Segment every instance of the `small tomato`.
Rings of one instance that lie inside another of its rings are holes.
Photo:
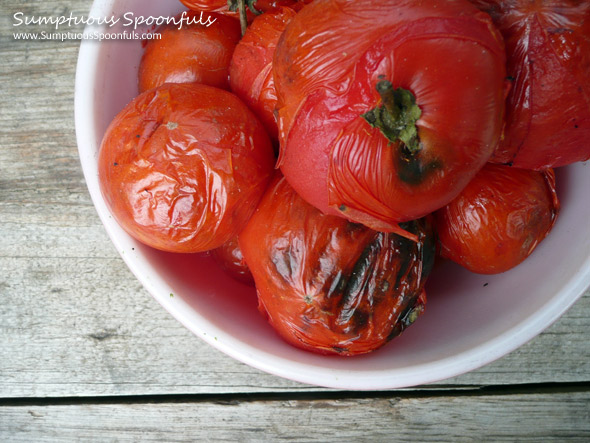
[[[160,34],[161,38],[149,40],[146,45],[139,67],[139,91],[143,92],[166,83],[187,83],[196,82],[229,90],[229,66],[234,49],[240,38],[241,34],[239,20],[216,13],[209,13],[210,17],[215,19],[214,23],[209,26],[200,23],[184,24],[180,29],[174,23],[166,24],[157,29],[156,33]],[[199,20],[199,13],[191,11],[186,15],[188,19]]]
[[[507,271],[522,262],[547,235],[555,222],[559,209],[559,205],[555,188],[555,177],[552,169],[540,172],[501,165],[487,164],[451,203],[435,213],[436,227],[438,233],[441,255],[476,273],[493,274]]]
[[[272,72],[272,62],[277,43],[287,25],[304,3],[295,3],[290,6],[281,6],[270,10],[255,18],[238,44],[233,54],[230,66],[230,82],[231,90],[243,100],[257,115],[274,141],[278,140],[278,132],[275,111],[277,100]]]

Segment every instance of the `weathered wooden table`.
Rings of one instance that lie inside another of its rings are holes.
[[[590,291],[552,327],[521,349],[479,370],[437,384],[387,392],[344,392],[308,386],[271,376],[230,359],[191,334],[157,304],[125,266],[108,239],[89,197],[78,160],[73,119],[74,76],[79,41],[16,41],[13,36],[13,14],[20,11],[27,15],[85,15],[90,7],[90,0],[47,0],[43,2],[1,0],[1,12],[0,223],[0,441],[91,440],[133,440],[194,441],[211,440],[382,441],[399,440],[438,441],[521,440],[590,441]]]

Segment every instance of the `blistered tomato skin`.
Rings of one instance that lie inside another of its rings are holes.
[[[124,108],[114,119],[107,130],[100,147],[98,168],[102,194],[114,217],[127,232],[141,242],[158,249],[173,252],[201,252],[216,248],[237,235],[244,226],[262,195],[273,171],[274,157],[270,141],[262,126],[248,108],[233,94],[213,87],[196,84],[166,84],[140,95]]]
[[[253,284],[254,282],[252,275],[244,259],[238,243],[238,237],[236,236],[218,248],[214,249],[211,254],[217,263],[230,275],[237,280],[249,284]]]
[[[256,114],[262,122],[273,140],[278,141],[278,131],[275,113],[277,99],[272,71],[272,62],[277,43],[282,33],[291,19],[296,15],[298,9],[302,7],[303,3],[295,3],[290,6],[281,6],[273,9],[255,18],[238,44],[233,54],[230,66],[230,82],[231,90],[243,100]]]
[[[243,254],[254,277],[259,299],[259,308],[283,339],[295,346],[312,352],[350,356],[370,352],[382,346],[415,320],[424,309],[425,297],[423,286],[432,266],[434,257],[434,239],[430,223],[424,219],[408,223],[405,227],[420,238],[417,243],[394,234],[377,232],[339,217],[325,215],[301,199],[283,177],[276,177],[271,183],[257,210],[238,239]]]
[[[457,198],[444,208],[435,213],[436,227],[439,239],[441,255],[456,262],[473,272],[484,274],[494,274],[504,272],[516,266],[529,256],[535,248],[547,235],[555,223],[559,210],[559,204],[555,188],[555,176],[552,169],[540,172],[501,165],[488,164],[482,169]]]
[[[281,149],[280,166],[285,176],[302,197],[325,213],[342,216],[377,230],[393,231],[397,223],[421,217],[451,201],[486,162],[497,145],[501,133],[505,90],[505,55],[501,36],[495,29],[489,17],[467,2],[364,0],[351,2],[342,0],[319,0],[308,5],[292,20],[281,37],[275,53],[274,70]],[[417,133],[411,150],[402,138],[388,139],[377,125],[362,116],[387,104],[377,88],[385,81],[391,84],[389,95],[394,96],[399,87],[409,93],[409,103],[396,102],[388,114],[394,120],[394,106],[400,115],[410,117],[399,127],[408,134],[414,129]]]
[[[512,87],[507,100],[505,135],[491,160],[501,163],[510,163],[517,167],[540,170],[545,168],[563,166],[571,163],[590,159],[590,2],[570,0],[546,0],[542,1],[518,0],[509,1],[489,0],[471,0],[481,9],[490,13],[505,39],[508,59],[507,70],[512,82]]]
[[[188,26],[185,21],[181,29],[173,23],[163,25],[155,31],[160,34],[161,38],[148,41],[140,63],[138,79],[140,93],[159,86],[165,83],[187,83],[196,82],[229,90],[229,66],[233,52],[241,36],[240,25],[237,19],[212,12],[207,14],[208,18],[204,18],[199,22],[201,17],[200,13],[189,11],[186,16],[187,20],[196,21]],[[215,21],[208,26],[203,23],[208,21]]]

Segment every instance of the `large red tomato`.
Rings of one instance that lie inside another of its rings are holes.
[[[194,21],[189,25],[184,24],[181,28],[173,23],[163,25],[155,31],[160,34],[161,38],[149,40],[145,48],[139,67],[139,91],[143,92],[168,82],[173,83],[187,83],[196,82],[229,90],[229,66],[233,52],[240,38],[241,34],[239,21],[234,18],[215,13],[210,13],[210,18],[216,20],[209,26]],[[199,21],[199,13],[189,11],[186,18]]]
[[[555,188],[555,177],[552,169],[540,172],[501,165],[488,164],[481,170],[456,199],[435,214],[436,223],[441,249],[441,255],[448,258],[477,273],[492,274],[507,271],[522,262],[546,236],[555,222],[559,209],[559,205]]]
[[[297,347],[324,354],[353,355],[369,352],[383,345],[415,320],[424,308],[425,298],[423,287],[434,261],[434,240],[430,224],[424,219],[407,223],[404,227],[418,236],[418,243],[394,234],[374,231],[359,224],[354,224],[343,218],[325,215],[302,199],[282,177],[277,177],[271,184],[252,218],[239,236],[240,248],[254,277],[259,299],[259,308],[279,334],[288,342]]]
[[[378,230],[393,231],[398,222],[423,216],[451,201],[486,162],[497,145],[502,127],[505,86],[505,55],[501,36],[495,29],[490,18],[466,1],[317,0],[304,8],[288,25],[278,44],[274,61],[275,84],[278,98],[279,134],[281,145],[280,166],[287,179],[302,196],[325,213],[344,216]]]
[[[590,159],[590,2],[575,0],[471,0],[474,4],[489,12],[505,39],[508,62],[508,72],[513,84],[507,100],[505,135],[491,160],[524,168],[537,169],[561,166],[571,163]]]
[[[237,235],[249,218],[262,195],[273,171],[274,157],[270,141],[261,124],[247,107],[233,94],[213,87],[197,84],[168,84],[139,95],[118,114],[108,128],[102,142],[99,155],[99,175],[102,193],[113,215],[124,229],[139,241],[158,249],[174,252],[199,252],[216,248]]]
[[[278,140],[278,132],[275,113],[277,99],[272,71],[272,63],[274,54],[279,38],[289,22],[303,5],[303,3],[295,3],[290,6],[281,6],[270,10],[254,19],[234,51],[230,67],[230,84],[232,91],[242,99],[256,114],[262,122],[273,140]]]

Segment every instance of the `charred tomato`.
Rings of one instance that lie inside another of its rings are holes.
[[[259,308],[282,338],[296,347],[322,354],[355,355],[370,352],[382,346],[415,320],[424,309],[425,297],[423,287],[434,261],[434,240],[430,223],[424,219],[407,223],[405,228],[417,235],[417,242],[389,233],[374,231],[362,225],[352,223],[340,217],[325,215],[302,199],[282,176],[277,176],[271,183],[255,213],[239,236],[239,244],[255,280],[259,301]]]
[[[541,172],[516,168],[503,165],[487,164],[475,177],[455,200],[445,207],[435,213],[436,227],[439,239],[441,255],[452,260],[474,272],[484,274],[493,274],[506,271],[516,266],[529,256],[537,245],[544,239],[554,225],[559,209],[559,204],[555,188],[555,176],[552,168]]]
[[[140,95],[125,107],[114,119],[108,128],[101,144],[98,165],[101,190],[113,216],[126,231],[138,240],[155,248],[172,252],[199,252],[216,248],[237,235],[249,218],[262,195],[273,170],[274,156],[270,142],[261,124],[247,107],[233,94],[213,87],[197,84],[166,84]]]
[[[492,158],[493,162],[510,163],[517,167],[539,170],[550,167],[556,167],[590,159],[590,2],[574,0],[511,0],[470,0],[483,10],[489,12],[505,39],[508,60],[507,69],[512,86],[507,99],[505,134]]]
[[[180,27],[174,23],[166,24],[157,29],[156,33],[160,34],[161,38],[150,40],[146,44],[139,68],[139,91],[143,92],[166,83],[187,83],[196,82],[229,90],[229,66],[234,49],[240,38],[241,34],[239,21],[234,18],[215,13],[209,13],[210,19],[215,21],[208,26],[201,23],[200,19],[200,13],[189,11],[186,16],[188,20],[192,20],[191,24]]]
[[[495,29],[489,16],[467,2],[362,0],[352,2],[344,0],[320,1],[308,5],[292,19],[279,41],[273,64],[276,91],[281,149],[279,164],[285,176],[302,197],[325,213],[344,217],[381,231],[396,231],[396,223],[421,217],[443,206],[453,199],[490,157],[498,142],[502,126],[505,89],[505,55],[501,36]]]

